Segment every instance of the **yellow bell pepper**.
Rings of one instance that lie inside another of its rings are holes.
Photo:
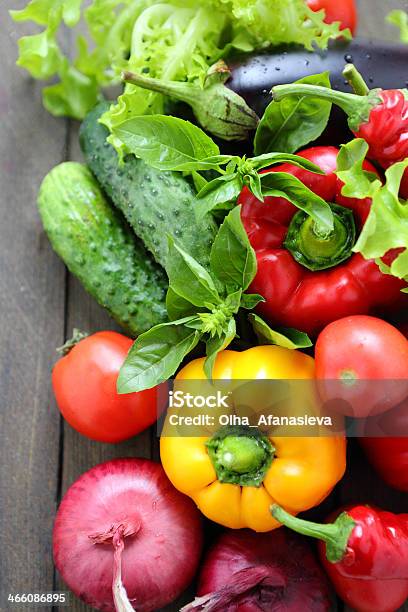
[[[162,435],[160,443],[161,459],[166,474],[176,488],[193,499],[203,514],[208,518],[224,526],[235,529],[247,527],[259,532],[265,532],[281,526],[270,514],[270,506],[276,503],[293,514],[309,509],[319,504],[330,492],[343,475],[346,467],[346,441],[344,435],[313,437],[266,437],[258,431],[243,437],[232,430],[230,435],[224,432],[220,435],[194,437],[188,436]],[[243,352],[224,351],[218,355],[213,371],[213,379],[221,380],[309,380],[314,378],[314,360],[303,353],[275,346],[258,346]],[[206,379],[203,369],[204,359],[197,359],[186,366],[176,378],[180,381]],[[257,474],[256,478],[251,480],[251,474]]]

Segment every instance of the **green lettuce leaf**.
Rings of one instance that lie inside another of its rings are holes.
[[[248,52],[284,43],[299,43],[310,49],[314,46],[325,48],[330,39],[339,36],[339,24],[324,24],[324,12],[312,12],[302,0],[93,0],[89,3],[82,0],[31,0],[23,10],[9,12],[16,22],[31,21],[43,28],[43,32],[20,38],[18,65],[28,70],[35,79],[47,79],[58,76],[60,81],[45,91],[44,101],[48,110],[55,115],[64,114],[81,119],[92,106],[103,87],[120,82],[120,72],[125,69],[158,78],[192,82],[202,85],[209,67],[233,49]],[[147,92],[129,83],[118,100],[105,115],[103,121],[110,129],[135,115],[164,113],[166,102],[161,94]],[[85,21],[88,31],[85,37],[80,34],[77,38],[77,54],[71,63],[58,44],[59,33],[62,27],[76,28],[80,21]],[[123,148],[116,136],[113,140],[118,149]]]
[[[390,267],[378,261],[383,272],[393,275],[408,282],[408,203],[399,199],[398,194],[402,177],[408,165],[408,158],[402,162],[396,163],[386,171],[386,184],[374,194],[371,210],[358,241],[353,250],[360,253],[367,259],[380,259],[390,250],[396,248],[404,249],[394,260]]]
[[[387,15],[386,20],[389,23],[398,27],[400,31],[400,36],[401,42],[408,44],[408,13],[402,10],[393,10]]]
[[[275,45],[293,42],[303,45],[306,49],[312,49],[314,45],[326,49],[329,40],[339,36],[339,23],[328,24],[324,22],[325,12],[321,11],[315,12],[308,8],[304,0],[220,0],[225,4],[230,6],[234,17],[234,25],[237,31],[244,29],[252,38],[254,48],[259,49],[273,44]],[[345,30],[345,36],[349,39],[350,33]]]
[[[369,197],[373,199],[369,214],[353,251],[359,253],[366,259],[375,259],[383,273],[390,274],[408,282],[408,202],[400,199],[399,192],[402,178],[408,166],[408,158],[391,166],[385,173],[386,181],[384,186],[376,175],[363,170],[363,162],[368,152],[368,146],[363,139],[356,139],[342,146],[337,161],[337,175],[344,183],[342,194],[348,197],[361,199]],[[402,249],[401,253],[396,257],[389,267],[381,259],[391,249]]]

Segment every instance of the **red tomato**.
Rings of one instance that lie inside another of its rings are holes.
[[[315,353],[316,365],[316,376],[319,381],[319,389],[324,401],[341,399],[345,402],[336,401],[336,410],[351,416],[364,417],[381,413],[401,403],[408,395],[408,342],[404,335],[391,325],[380,319],[368,316],[357,315],[344,318],[329,324],[321,333],[317,340]]]
[[[341,24],[343,29],[349,28],[354,35],[357,27],[357,10],[355,0],[307,0],[307,4],[312,10],[317,11],[324,9],[326,14],[325,22],[332,23],[338,20]]]
[[[118,333],[107,331],[94,334],[82,340],[64,357],[58,361],[53,370],[52,381],[57,404],[63,416],[72,427],[82,434],[94,440],[111,443],[119,442],[132,437],[144,430],[157,420],[157,392],[156,388],[133,394],[119,395],[116,390],[116,383],[120,369],[132,344],[132,340]]]

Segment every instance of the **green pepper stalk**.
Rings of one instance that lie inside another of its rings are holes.
[[[209,455],[220,482],[241,485],[260,487],[273,460],[275,450],[267,437],[263,435],[256,428],[242,427],[225,427],[216,432],[206,444]]]
[[[290,95],[299,95],[328,101],[336,105],[344,111],[348,118],[348,122],[351,130],[355,133],[361,125],[369,121],[371,111],[383,102],[380,95],[381,90],[377,89],[369,90],[361,76],[353,65],[349,65],[344,68],[343,74],[356,93],[346,93],[334,90],[321,86],[295,83],[275,86],[272,90],[273,97],[275,101],[280,101]]]
[[[333,231],[328,231],[325,227],[321,227],[308,215],[302,211],[295,214],[289,227],[284,245],[292,254],[295,260],[312,271],[324,270],[336,266],[350,257],[356,240],[356,229],[352,211],[344,207],[334,204],[330,204],[334,221]]]

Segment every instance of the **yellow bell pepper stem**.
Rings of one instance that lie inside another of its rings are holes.
[[[223,483],[237,484],[241,486],[260,486],[272,462],[275,449],[267,437],[260,434],[259,430],[243,427],[227,427],[219,430],[206,442],[207,450],[217,475],[218,480]]]

